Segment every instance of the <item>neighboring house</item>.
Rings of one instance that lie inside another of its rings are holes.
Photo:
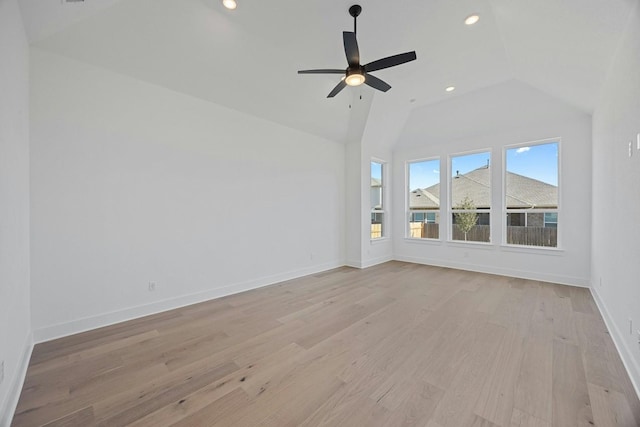
[[[371,199],[371,209],[380,209],[382,200],[382,183],[380,179],[375,178],[371,178],[370,201]]]
[[[506,200],[508,209],[557,209],[558,187],[537,180],[513,173],[507,172],[506,177],[507,191]],[[490,208],[491,196],[491,169],[487,165],[464,174],[458,174],[451,179],[451,194],[453,194],[453,207],[459,206],[465,197],[469,197],[477,209],[481,210]],[[410,195],[409,206],[412,213],[411,221],[420,222],[435,222],[436,211],[440,209],[440,183],[427,188],[411,190]],[[518,226],[557,227],[557,213],[550,213],[512,212],[508,217],[508,226]],[[488,214],[479,213],[478,225],[488,224]]]

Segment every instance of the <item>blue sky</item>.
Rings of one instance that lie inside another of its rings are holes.
[[[382,165],[379,163],[375,162],[371,162],[371,174],[372,178],[381,179],[382,171]]]
[[[428,160],[430,161],[418,162],[409,164],[409,173],[410,181],[409,186],[411,190],[418,188],[426,188],[439,182],[440,178],[440,167],[439,160]]]
[[[508,171],[542,181],[557,186],[558,178],[558,143],[554,142],[540,145],[522,146],[506,150],[506,159]],[[409,186],[411,190],[418,188],[426,188],[439,182],[440,174],[440,163],[438,159],[419,162],[409,163]],[[452,159],[452,177],[458,172],[464,174],[480,167],[486,166],[490,156],[490,152],[484,152],[454,157]]]
[[[507,171],[532,178],[557,186],[558,182],[558,143],[549,143],[545,144],[510,149],[506,151]]]

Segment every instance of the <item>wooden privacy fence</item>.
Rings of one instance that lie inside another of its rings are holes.
[[[371,239],[381,238],[382,236],[382,224],[378,223],[373,223],[375,224],[371,224]]]
[[[534,246],[557,247],[557,228],[543,227],[531,227],[507,226],[507,244]],[[420,222],[410,222],[410,237],[415,238],[428,238],[439,239],[439,224],[426,223]],[[490,225],[475,225],[467,234],[467,241],[490,242]],[[464,234],[455,223],[453,226],[453,240],[465,240]]]
[[[458,225],[454,224],[452,231],[452,239],[456,240],[480,242],[490,242],[490,225],[476,225],[471,228],[468,232],[465,240],[465,233],[461,231]]]
[[[506,240],[508,244],[551,247],[557,247],[557,228],[544,227],[507,226],[507,238]]]
[[[415,238],[426,238],[439,239],[439,224],[432,223],[416,222],[410,222],[410,237]]]

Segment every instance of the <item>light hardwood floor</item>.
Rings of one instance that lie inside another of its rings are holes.
[[[364,270],[343,268],[37,345],[34,350],[13,426],[351,426],[505,427],[640,426],[640,404],[588,289],[397,262],[391,262]]]

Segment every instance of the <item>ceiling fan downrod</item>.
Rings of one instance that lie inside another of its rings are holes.
[[[357,5],[352,5],[349,9],[349,13],[354,19],[354,34],[357,34],[357,18],[360,14],[362,10],[362,6],[355,4]]]

